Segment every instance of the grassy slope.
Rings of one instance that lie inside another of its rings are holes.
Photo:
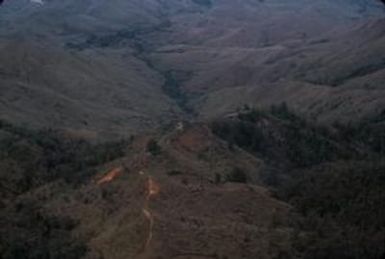
[[[192,3],[188,1],[163,2],[145,1],[118,1],[113,5],[106,6],[101,2],[66,2],[52,1],[43,6],[24,4],[22,0],[6,3],[1,10],[4,14],[0,20],[3,25],[0,32],[1,88],[3,94],[1,98],[2,118],[12,121],[44,126],[66,128],[72,133],[90,137],[128,135],[127,133],[147,129],[190,113],[197,114],[201,118],[210,118],[227,113],[246,103],[268,106],[272,103],[286,101],[302,113],[326,121],[341,119],[357,119],[379,113],[383,107],[383,90],[380,83],[383,77],[382,62],[381,58],[383,38],[381,33],[382,21],[368,23],[361,28],[356,28],[361,22],[382,17],[380,10],[375,4],[362,11],[358,3],[349,3],[349,8],[339,9],[340,2],[330,1],[317,4],[304,0],[300,3],[284,3],[280,1],[235,3],[231,1],[214,1],[211,6],[206,6],[206,2]],[[183,75],[177,81],[166,78],[169,74]],[[330,34],[344,34],[339,38]],[[363,64],[357,66],[357,59]]]
[[[96,134],[104,137],[119,136],[127,136],[131,133],[139,130],[146,129],[178,114],[178,107],[174,108],[172,102],[168,97],[163,95],[161,88],[163,79],[155,72],[151,71],[142,61],[132,56],[129,49],[106,54],[102,52],[78,53],[69,52],[52,46],[33,44],[29,41],[23,42],[10,41],[4,44],[0,51],[1,67],[2,73],[0,86],[2,91],[1,102],[1,117],[17,123],[25,123],[37,127],[42,126],[54,128],[68,129],[76,134],[88,135],[92,138]]]

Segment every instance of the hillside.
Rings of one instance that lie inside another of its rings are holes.
[[[7,259],[295,259],[385,259],[385,254],[385,48],[385,10],[380,1],[358,0],[112,0],[41,0],[5,0],[0,6],[0,259]]]
[[[0,98],[1,118],[38,127],[47,127],[67,130],[85,137],[94,137],[98,133],[105,137],[112,137],[127,136],[131,133],[157,125],[161,121],[176,117],[180,111],[173,104],[171,100],[162,94],[162,79],[159,75],[148,69],[142,61],[133,58],[126,61],[113,56],[131,55],[129,48],[126,54],[119,53],[106,55],[97,52],[80,54],[66,51],[48,44],[42,45],[32,43],[28,41],[6,41],[0,46],[1,71],[0,85],[2,94]]]
[[[135,133],[183,118],[207,119],[229,113],[246,104],[265,107],[285,101],[303,114],[323,121],[356,120],[377,115],[384,107],[381,82],[383,47],[383,11],[379,3],[347,0],[318,2],[303,0],[292,3],[284,1],[237,2],[224,0],[210,1],[117,1],[111,4],[100,1],[46,1],[41,5],[24,0],[6,1],[0,11],[0,46],[2,98],[1,102],[2,118],[19,124],[26,123],[34,126],[59,128],[90,137],[114,138]]]
[[[265,188],[252,184],[257,182],[258,172],[264,168],[264,162],[243,152],[233,153],[203,125],[188,126],[186,130],[179,130],[152,138],[145,136],[135,138],[126,144],[118,143],[88,149],[86,143],[67,142],[75,148],[72,152],[67,148],[61,149],[61,141],[51,146],[52,141],[49,136],[42,138],[20,134],[13,127],[4,125],[3,131],[19,140],[11,144],[11,156],[3,156],[1,162],[4,167],[23,158],[25,152],[33,152],[36,157],[20,164],[18,178],[10,170],[2,170],[2,182],[6,181],[11,193],[2,191],[2,206],[1,219],[3,223],[2,232],[8,234],[8,239],[1,239],[0,251],[4,258],[13,258],[19,253],[29,253],[28,258],[41,258],[49,255],[53,258],[153,258],[193,258],[230,256],[237,259],[246,254],[269,258],[289,248],[290,230],[287,225],[288,205],[273,198]],[[54,157],[59,160],[51,170],[59,174],[50,178],[33,174],[34,184],[27,184],[27,188],[21,188],[35,170],[49,169],[49,165],[40,159],[47,159],[43,154],[52,149],[58,149]],[[77,161],[78,154],[67,157],[74,151],[86,156]],[[103,154],[110,154],[112,148],[117,154],[104,158]],[[247,205],[251,199],[256,203],[252,208]],[[271,245],[278,246],[280,250],[270,250]],[[31,228],[37,222],[44,225]],[[28,144],[30,151],[21,148]],[[4,146],[9,137],[1,141]],[[43,152],[41,158],[36,150]],[[98,164],[109,162],[104,167]],[[30,210],[29,214],[25,215],[25,210]],[[154,145],[149,144],[157,139]]]
[[[292,205],[294,214],[291,218],[291,225],[296,231],[291,240],[293,245],[290,254],[285,258],[381,258],[384,254],[384,208],[381,204],[384,197],[383,189],[385,132],[383,115],[375,119],[349,126],[337,125],[324,127],[305,120],[294,113],[285,105],[271,107],[271,111],[263,111],[252,109],[244,110],[235,116],[214,122],[212,126],[214,133],[232,145],[240,147],[263,160],[270,170],[264,170],[261,178],[275,193],[276,197]]]
[[[28,258],[143,258],[338,258],[344,253],[349,258],[381,258],[384,252],[384,206],[372,206],[370,201],[380,205],[383,198],[383,159],[385,143],[383,118],[353,129],[337,125],[329,129],[305,121],[283,106],[268,111],[244,110],[234,117],[219,119],[209,125],[185,123],[167,127],[155,135],[136,136],[127,141],[94,146],[51,132],[25,132],[6,123],[2,124],[2,150],[10,150],[1,155],[2,208],[0,216],[3,223],[1,230],[8,238],[0,240],[0,253],[6,258],[17,258],[17,253],[28,254]]]
[[[191,99],[191,103],[202,117],[209,118],[230,113],[245,104],[255,105],[266,108],[273,104],[287,102],[299,112],[317,120],[331,122],[335,120],[358,120],[376,115],[382,112],[384,105],[383,73],[384,41],[384,19],[367,22],[359,23],[355,26],[338,30],[308,39],[303,39],[299,42],[284,42],[278,45],[272,45],[256,48],[224,47],[226,48],[179,46],[160,49],[154,56],[160,63],[160,67],[169,66],[180,73],[184,72],[190,75],[189,80],[183,81],[181,86],[192,96],[199,96]]]

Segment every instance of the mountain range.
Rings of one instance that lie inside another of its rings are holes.
[[[1,70],[2,76],[1,117],[16,123],[25,123],[36,126],[61,128],[80,135],[116,137],[152,128],[156,125],[184,118],[186,113],[197,121],[230,113],[246,104],[261,107],[285,102],[304,115],[320,121],[355,120],[374,116],[382,112],[384,98],[381,83],[384,75],[383,44],[384,13],[381,4],[375,1],[349,1],[345,0],[316,2],[303,0],[290,3],[283,1],[120,1],[116,0],[113,4],[103,1],[45,1],[43,5],[21,0],[7,1],[1,8],[0,24]]]
[[[383,259],[385,255],[385,162],[385,9],[381,1],[359,0],[109,0],[41,0],[5,0],[0,8],[0,258],[55,259],[154,259],[241,258],[284,259]]]

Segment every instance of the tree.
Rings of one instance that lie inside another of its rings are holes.
[[[247,176],[245,172],[241,169],[237,167],[236,167],[227,175],[226,180],[230,182],[245,183],[247,183]]]
[[[156,156],[160,154],[161,152],[161,148],[156,140],[152,139],[148,142],[147,147],[147,151],[151,153],[154,156]]]

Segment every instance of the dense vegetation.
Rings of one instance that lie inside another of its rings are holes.
[[[291,112],[287,105],[273,106],[270,111],[262,111],[246,107],[235,117],[217,121],[212,124],[213,132],[228,142],[231,146],[236,145],[267,161],[274,170],[269,171],[265,176],[264,180],[275,192],[279,199],[289,202],[293,207],[292,227],[296,230],[293,236],[293,251],[290,256],[294,258],[319,259],[381,259],[385,258],[385,163],[384,154],[385,128],[383,115],[352,125],[337,124],[332,127],[325,127],[313,124]]]
[[[2,225],[0,229],[0,252],[1,258],[7,259],[20,258],[36,259],[47,258],[53,258],[76,259],[85,254],[86,250],[86,246],[82,241],[71,236],[71,230],[76,226],[76,222],[68,218],[51,215],[43,210],[37,202],[25,200],[19,201],[13,206],[8,206],[2,209],[0,216],[0,221]]]
[[[216,121],[212,124],[213,132],[222,138],[228,141],[229,145],[236,145],[245,149],[250,152],[262,157],[275,165],[286,168],[304,167],[328,161],[357,157],[358,153],[358,147],[351,144],[349,140],[341,140],[339,134],[334,133],[326,128],[311,124],[289,111],[286,105],[284,104],[278,107],[272,107],[270,112],[259,111],[254,109],[241,111],[237,118]]]
[[[192,111],[187,105],[187,97],[183,91],[181,89],[180,85],[183,80],[179,78],[178,77],[178,71],[167,71],[169,72],[161,73],[164,75],[165,81],[162,87],[163,90],[166,95],[176,102],[176,103],[184,112],[191,113]],[[183,77],[187,77],[189,76],[187,73],[186,75],[182,75],[182,79]]]
[[[371,259],[382,259],[385,255],[385,207],[384,203],[385,197],[385,161],[376,160],[354,162],[352,161],[338,162],[324,165],[314,168],[292,172],[285,182],[281,181],[277,187],[279,198],[289,201],[295,207],[301,218],[295,220],[295,227],[304,233],[295,237],[296,249],[307,259],[329,259],[333,258],[350,259],[366,258]]]
[[[44,203],[34,198],[29,192],[39,187],[52,183],[59,183],[73,189],[95,173],[95,166],[105,163],[123,155],[127,145],[126,141],[94,145],[84,141],[67,138],[56,132],[48,130],[42,131],[36,131],[14,126],[0,120],[0,225],[0,257],[5,259],[18,258],[29,258],[40,259],[49,258],[72,259],[79,258],[86,252],[86,248],[82,241],[71,236],[71,230],[78,224],[71,219],[51,214],[44,209]]]

